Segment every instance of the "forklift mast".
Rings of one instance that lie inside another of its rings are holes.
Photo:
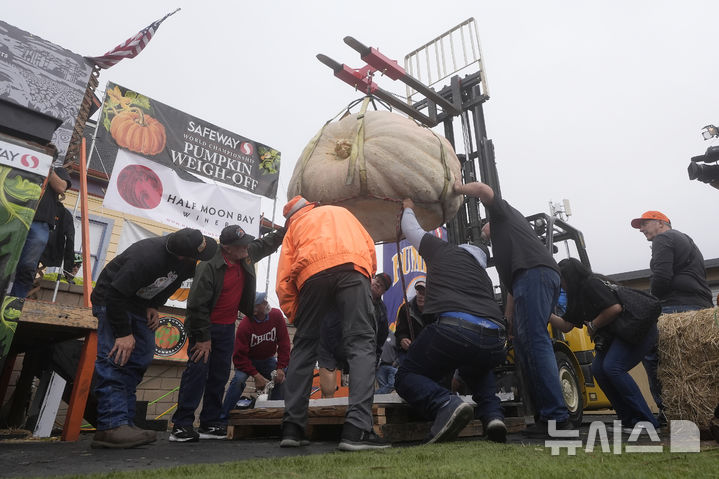
[[[487,136],[483,105],[490,97],[475,18],[470,18],[405,56],[403,67],[383,54],[376,48],[367,46],[349,35],[343,41],[358,53],[366,65],[357,70],[321,54],[317,55],[318,60],[332,69],[336,77],[370,96],[378,99],[427,127],[443,125],[444,135],[456,151],[458,138],[455,134],[455,124],[459,119],[464,153],[459,155],[464,183],[480,180],[491,187],[497,198],[501,198],[500,182],[496,166],[493,142]],[[483,221],[479,199],[468,197],[454,218],[446,224],[449,242],[456,243],[479,243]],[[574,241],[582,261],[589,265],[581,233],[560,219],[544,214],[540,214],[527,218],[550,251],[555,252],[555,241]],[[379,86],[373,79],[376,72],[405,84],[407,91],[406,102]],[[447,85],[436,91],[434,87],[442,84]],[[470,71],[463,76],[459,74]]]

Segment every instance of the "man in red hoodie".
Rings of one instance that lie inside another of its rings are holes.
[[[253,317],[244,316],[236,331],[233,361],[235,368],[235,374],[225,395],[223,406],[222,419],[228,418],[230,410],[235,408],[245,388],[247,378],[254,377],[256,391],[263,390],[271,378],[273,370],[276,375],[273,381],[275,385],[269,398],[271,400],[283,400],[282,387],[290,355],[290,340],[283,314],[279,309],[270,307],[266,298],[266,293],[256,293]]]

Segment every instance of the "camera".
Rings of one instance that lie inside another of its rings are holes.
[[[695,156],[691,158],[691,162],[688,167],[689,180],[697,180],[706,183],[711,183],[719,180],[719,165],[699,164],[702,163],[714,163],[719,161],[719,146],[713,146],[708,148],[704,155]]]
[[[690,180],[697,180],[706,183],[719,185],[719,164],[709,165],[711,164],[699,164],[702,163],[716,163],[719,159],[719,146],[710,146],[706,151],[704,155],[695,156],[691,158],[691,162],[688,167],[688,175]],[[719,138],[719,128],[713,125],[706,125],[702,130],[701,134],[704,140],[708,140],[712,138]]]

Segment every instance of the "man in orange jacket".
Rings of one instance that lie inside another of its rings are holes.
[[[283,312],[296,328],[285,384],[285,407],[281,447],[297,447],[309,444],[304,433],[307,422],[307,412],[314,368],[323,325],[332,318],[341,322],[343,344],[351,371],[348,406],[339,446],[340,450],[350,451],[390,447],[388,443],[374,434],[371,410],[374,391],[376,325],[370,289],[370,281],[376,270],[376,258],[373,240],[358,220],[345,208],[308,202],[302,196],[295,196],[284,206],[283,213],[287,221],[278,268],[276,292]]]

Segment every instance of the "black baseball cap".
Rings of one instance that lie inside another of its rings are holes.
[[[174,255],[198,259],[202,261],[206,261],[212,258],[217,250],[217,243],[213,238],[203,235],[200,230],[189,228],[184,228],[168,235],[166,246],[167,250]]]
[[[254,236],[247,234],[240,225],[230,225],[223,229],[220,235],[220,244],[228,246],[244,246],[248,245],[255,240]]]

